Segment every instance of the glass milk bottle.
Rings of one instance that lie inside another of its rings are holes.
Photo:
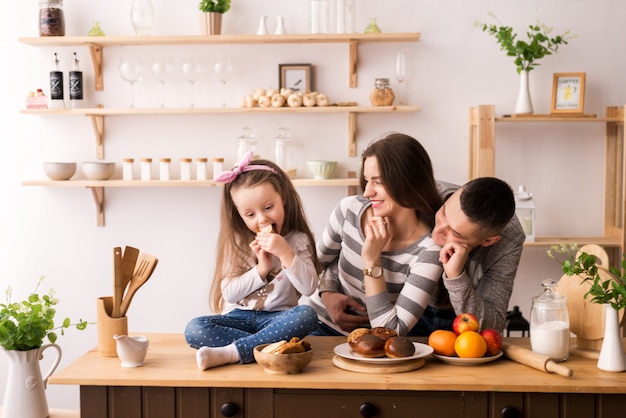
[[[563,361],[567,359],[569,354],[569,342],[570,338],[568,310],[565,297],[561,295],[554,290],[557,284],[556,280],[546,280],[541,283],[545,291],[540,295],[533,298],[531,310],[530,325],[530,339],[532,351],[545,355],[556,361]]]

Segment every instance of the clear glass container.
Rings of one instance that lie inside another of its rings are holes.
[[[224,170],[224,158],[218,157],[220,158],[213,158],[213,179],[217,178]]]
[[[371,104],[374,106],[389,106],[393,104],[395,97],[394,93],[390,85],[388,78],[375,78],[375,89],[371,92],[370,97]]]
[[[356,33],[355,18],[355,0],[336,0],[336,10],[335,17],[336,23],[336,33]]]
[[[237,150],[238,161],[240,161],[247,152],[252,151],[256,159],[257,152],[257,139],[250,127],[244,127],[242,130],[242,134],[237,138],[238,142],[238,152]]]
[[[329,18],[329,0],[310,0],[310,34],[321,34],[329,32],[328,24]]]
[[[557,283],[555,280],[546,280],[541,283],[544,288],[544,292],[538,296],[533,298],[532,302],[530,322],[530,339],[532,351],[542,354],[551,358],[556,361],[563,361],[567,359],[569,355],[569,343],[570,339],[569,320],[566,298],[555,291]]]
[[[39,32],[40,36],[65,36],[65,22],[63,6],[63,0],[39,0]]]
[[[296,171],[294,143],[288,128],[284,126],[280,126],[278,135],[274,139],[274,162],[291,178],[295,178]]]
[[[132,26],[133,26],[136,36],[152,35],[155,22],[155,12],[151,0],[132,0],[130,13]]]

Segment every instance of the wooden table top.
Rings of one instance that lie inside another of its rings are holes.
[[[96,348],[91,350],[61,371],[57,371],[50,379],[51,384],[109,386],[221,387],[311,389],[450,391],[542,392],[551,393],[615,393],[626,394],[626,373],[614,373],[601,371],[596,366],[597,360],[572,356],[563,364],[573,370],[574,376],[569,378],[537,370],[502,357],[494,362],[473,366],[449,365],[429,355],[423,367],[409,372],[386,374],[357,373],[340,369],[332,364],[333,351],[334,347],[345,342],[345,337],[306,337],[315,351],[313,360],[300,374],[288,375],[267,374],[258,364],[233,364],[202,371],[196,369],[195,350],[186,345],[183,334],[141,334],[149,337],[150,345],[144,366],[136,368],[122,368],[117,357],[107,358],[99,357]],[[529,348],[529,338],[504,338],[507,342]]]

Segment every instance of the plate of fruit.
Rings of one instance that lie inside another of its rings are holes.
[[[433,348],[433,356],[438,359],[447,363],[457,365],[476,365],[488,363],[498,359],[503,355],[502,346],[502,336],[500,332],[494,329],[484,329],[479,331],[480,327],[479,321],[475,315],[469,313],[465,313],[457,316],[453,322],[453,331],[447,330],[436,330],[432,332],[428,339],[428,345]]]
[[[371,364],[397,364],[425,357],[433,353],[433,348],[426,344],[414,342],[406,337],[400,336],[393,330],[382,327],[376,327],[374,328],[360,328],[353,331],[349,334],[346,343],[337,345],[334,349],[334,353],[339,356],[345,358]]]

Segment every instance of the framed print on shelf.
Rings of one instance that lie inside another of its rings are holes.
[[[584,105],[585,79],[586,73],[581,72],[577,73],[554,73],[553,83],[551,107],[550,114],[583,114]]]
[[[295,92],[301,91],[303,92],[312,91],[312,64],[279,64],[279,88],[287,88],[292,90]]]

